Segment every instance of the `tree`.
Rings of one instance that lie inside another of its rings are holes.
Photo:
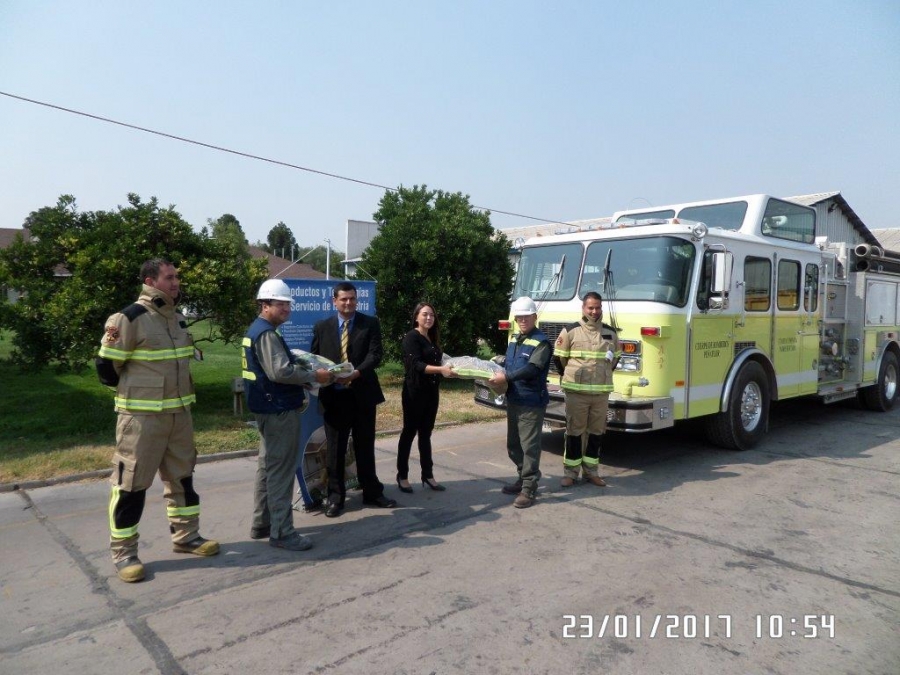
[[[384,333],[385,354],[391,358],[398,358],[402,337],[412,326],[411,315],[416,304],[421,301],[433,303],[440,317],[442,345],[445,352],[455,355],[475,355],[478,338],[486,339],[497,352],[503,350],[506,338],[496,328],[496,320],[508,315],[509,295],[512,289],[513,269],[508,259],[509,241],[491,226],[489,212],[479,212],[472,207],[468,196],[415,186],[385,193],[374,216],[381,228],[364,253],[360,266],[378,281],[377,306]]]
[[[232,240],[235,244],[247,246],[247,240],[239,221],[234,215],[227,213],[214,220],[209,218],[207,221],[207,226],[211,232],[211,237],[221,240]]]
[[[63,195],[55,207],[46,207],[31,213],[24,223],[30,238],[20,237],[0,255],[0,283],[24,292],[23,297],[0,313],[0,326],[13,330],[13,358],[26,368],[39,369],[51,363],[63,369],[83,367],[95,356],[106,317],[135,301],[141,286],[138,273],[142,261],[155,257],[169,258],[179,269],[185,295],[181,302],[190,309],[189,325],[210,318],[218,331],[195,337],[198,342],[216,339],[232,343],[240,338],[255,314],[254,291],[267,275],[265,261],[251,259],[246,243],[238,243],[235,237],[212,238],[205,227],[199,234],[171,207],[160,208],[155,197],[145,204],[137,194],[128,194],[128,206],[118,206],[115,211],[78,212],[74,197]]]
[[[291,259],[291,252],[297,244],[295,237],[289,227],[284,222],[280,222],[270,230],[267,237],[267,243],[263,248],[270,253]]]

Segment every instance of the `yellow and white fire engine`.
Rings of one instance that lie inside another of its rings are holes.
[[[643,432],[672,426],[676,421],[704,417],[710,440],[724,448],[745,449],[754,446],[766,432],[771,401],[815,394],[827,403],[857,396],[871,410],[888,411],[898,395],[900,260],[872,243],[830,240],[817,234],[817,209],[764,194],[615,213],[607,227],[591,231],[530,238],[522,245],[513,297],[529,296],[539,304],[538,326],[554,341],[562,329],[580,318],[583,294],[594,290],[603,296],[605,330],[616,330],[623,355],[614,374],[614,393],[610,396],[608,428],[613,431]],[[558,386],[558,374],[550,373],[551,400],[545,419],[564,425],[564,393]],[[476,381],[475,398],[481,404],[502,408],[504,399]]]

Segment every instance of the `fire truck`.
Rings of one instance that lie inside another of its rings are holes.
[[[564,327],[580,320],[583,294],[596,290],[603,298],[605,331],[617,333],[622,354],[613,377],[614,393],[610,395],[608,426],[610,431],[647,432],[672,426],[676,421],[703,418],[709,439],[720,447],[741,450],[755,446],[767,431],[771,402],[802,396],[818,396],[825,404],[856,397],[868,409],[887,412],[896,403],[900,373],[900,291],[900,256],[885,252],[837,192],[826,214],[839,202],[854,217],[838,242],[816,229],[825,209],[763,194],[615,213],[607,225],[594,230],[529,238],[522,244],[513,297],[529,296],[538,304],[538,326],[554,341]],[[557,427],[565,424],[565,396],[559,385],[559,374],[552,370],[548,386],[552,397],[544,419]],[[474,399],[483,406],[504,407],[506,401],[477,380]],[[500,325],[512,330],[514,323],[504,319]]]

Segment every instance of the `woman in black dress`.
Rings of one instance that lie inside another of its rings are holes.
[[[439,388],[442,377],[456,377],[450,367],[441,365],[442,353],[440,348],[438,320],[434,308],[426,303],[419,303],[413,313],[413,329],[406,334],[402,343],[402,351],[405,375],[402,393],[403,427],[398,443],[397,478],[398,488],[407,494],[414,492],[408,480],[410,451],[414,437],[418,434],[418,443],[422,483],[433,490],[442,491],[446,488],[434,481],[431,442],[431,436],[435,423],[439,401]]]

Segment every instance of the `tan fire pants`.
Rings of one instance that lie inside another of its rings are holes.
[[[199,536],[199,497],[193,487],[192,478],[196,460],[191,413],[189,409],[173,413],[133,414],[119,412],[116,431],[116,452],[113,458],[112,486],[109,507],[110,544],[113,560],[118,561],[137,554],[138,540],[138,527],[143,509],[146,491],[152,485],[157,471],[162,478],[172,541],[176,543],[188,542]]]

